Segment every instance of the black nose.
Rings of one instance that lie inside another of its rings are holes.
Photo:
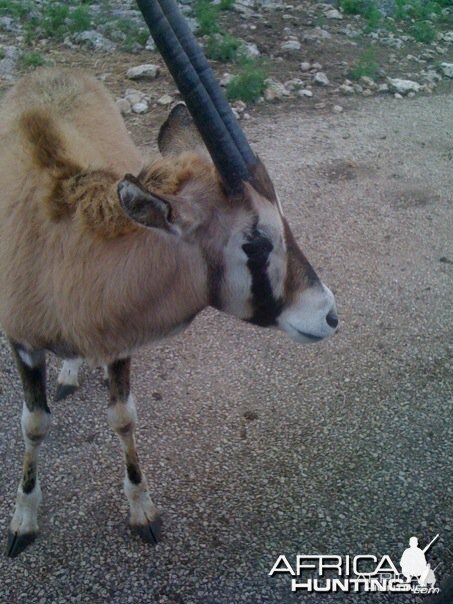
[[[326,319],[327,322],[330,327],[335,328],[338,326],[338,318],[336,314],[332,311],[327,314]]]

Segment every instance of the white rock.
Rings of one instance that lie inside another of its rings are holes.
[[[264,97],[266,101],[272,101],[277,100],[290,95],[289,91],[285,88],[283,84],[272,79],[273,78],[269,78],[265,80],[266,85],[266,89],[264,93]]]
[[[172,103],[174,99],[170,95],[166,94],[162,95],[157,101],[158,104],[162,106],[166,106]]]
[[[411,91],[416,92],[420,91],[420,84],[411,80],[408,80],[396,78],[388,78],[389,88],[390,86],[391,91],[399,94],[404,95]]]
[[[320,71],[322,68],[322,64],[321,64],[318,62],[314,62],[311,66],[312,69]]]
[[[245,55],[249,58],[255,58],[259,56],[261,54],[256,44],[254,43],[243,43],[242,48]]]
[[[319,85],[326,86],[330,85],[329,79],[328,78],[324,72],[317,72],[314,77],[314,82]]]
[[[75,43],[85,44],[97,51],[111,52],[116,49],[116,44],[106,38],[100,33],[94,30],[88,30],[86,31],[80,32],[74,35],[73,39]]]
[[[281,44],[281,49],[291,51],[296,50],[300,50],[301,48],[301,43],[297,40],[287,40]]]
[[[233,79],[235,77],[230,73],[226,72],[226,74],[225,72],[220,80],[220,85],[224,87],[228,86]]]
[[[342,84],[339,88],[339,90],[342,94],[347,95],[353,95],[355,91],[353,87],[353,86],[346,84]]]
[[[453,63],[452,63],[445,62],[441,63],[440,68],[444,75],[450,78],[453,78]]]
[[[131,111],[131,107],[130,103],[125,99],[121,98],[116,100],[116,104],[122,115],[125,115],[130,113]]]
[[[294,79],[289,80],[284,83],[285,88],[288,90],[293,91],[299,89],[303,87],[304,83],[301,79],[297,78],[292,78]]]
[[[395,99],[401,99],[404,97],[401,94],[397,93],[395,93],[394,96]]]
[[[144,100],[141,101],[136,103],[132,106],[132,112],[136,113],[137,114],[142,114],[146,113],[149,109],[148,103]]]
[[[379,85],[378,88],[378,92],[382,93],[386,93],[389,92],[389,88],[388,84],[382,83],[384,84]]]
[[[343,107],[339,105],[334,105],[333,110],[335,113],[339,113],[343,112]]]
[[[297,91],[297,95],[301,97],[305,97],[309,98],[313,97],[313,93],[311,90],[307,89],[302,89]]]
[[[125,100],[130,103],[129,104],[133,106],[145,100],[144,98],[144,94],[138,91],[134,91],[128,90],[126,91]]]
[[[343,19],[343,17],[341,13],[336,9],[331,9],[326,11],[325,15],[328,19],[332,19],[339,20]]]
[[[133,80],[139,80],[143,79],[152,80],[158,77],[160,70],[159,66],[154,64],[143,64],[136,66],[132,67],[127,70],[127,78]]]
[[[310,70],[311,66],[312,65],[308,62],[303,62],[300,64],[300,68],[302,72],[306,72]]]
[[[145,49],[149,51],[154,51],[156,50],[156,46],[153,38],[150,36],[147,40],[146,44],[145,45]]]

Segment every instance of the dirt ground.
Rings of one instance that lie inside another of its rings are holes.
[[[331,341],[308,347],[296,346],[282,334],[250,327],[210,310],[203,312],[183,335],[140,352],[133,363],[133,380],[139,411],[139,450],[155,500],[164,513],[165,531],[163,543],[152,549],[130,536],[126,523],[127,505],[120,488],[123,472],[119,445],[105,422],[106,395],[99,371],[84,370],[82,388],[75,396],[53,406],[53,428],[42,450],[41,477],[44,498],[40,516],[41,533],[36,543],[17,559],[0,558],[0,602],[36,604],[79,602],[88,603],[208,604],[313,602],[416,603],[430,600],[406,594],[291,594],[289,575],[267,576],[280,553],[293,562],[297,554],[388,554],[397,562],[413,534],[425,545],[438,532],[440,537],[428,555],[446,602],[450,601],[444,582],[452,567],[452,389],[451,356],[452,314],[452,97],[443,94],[400,101],[389,97],[357,100],[355,106],[338,115],[277,106],[272,115],[254,115],[245,125],[249,138],[268,166],[301,247],[336,295],[342,329]],[[21,395],[18,378],[4,339],[0,351],[0,530],[6,535],[19,475],[23,448],[19,422]],[[152,142],[152,115],[145,126],[135,117],[127,123],[139,144]],[[52,397],[58,365],[52,359],[49,380]]]

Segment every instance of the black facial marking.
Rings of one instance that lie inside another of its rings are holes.
[[[267,270],[269,263],[269,256],[273,249],[273,244],[266,235],[259,231],[255,225],[253,229],[247,237],[247,242],[242,247],[248,258],[247,264],[252,278],[252,296],[253,316],[247,321],[253,324],[264,327],[276,324],[276,320],[282,309],[283,305],[282,299],[275,299]]]

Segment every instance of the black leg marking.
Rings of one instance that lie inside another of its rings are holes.
[[[15,510],[8,533],[7,556],[15,557],[34,541],[38,530],[37,519],[37,512],[41,497],[37,471],[38,449],[47,432],[50,418],[50,411],[47,404],[46,391],[46,379],[45,356],[43,351],[29,350],[17,343],[11,342],[13,352],[23,386],[25,402],[22,418],[22,427],[25,444],[25,452],[23,464],[22,478],[19,486]]]
[[[130,359],[117,360],[108,367],[110,390],[110,403],[108,411],[109,421],[112,427],[118,435],[123,449],[126,467],[125,490],[130,506],[130,523],[132,531],[140,536],[145,541],[154,545],[160,539],[162,522],[158,511],[149,497],[146,480],[141,471],[135,443],[135,429],[136,415],[134,402],[130,394]]]

